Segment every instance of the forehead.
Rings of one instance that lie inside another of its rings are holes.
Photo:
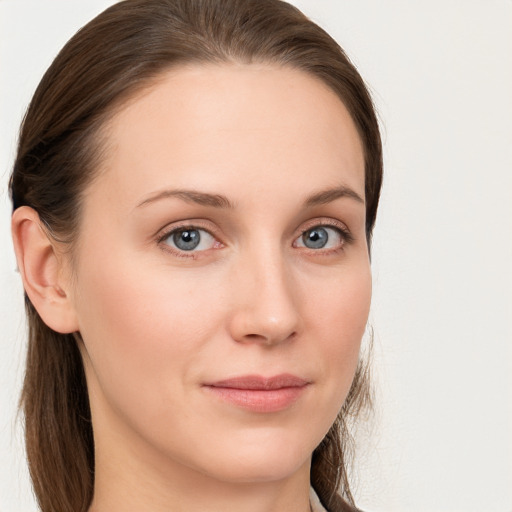
[[[181,67],[167,72],[151,87],[134,98],[113,117],[106,132],[109,150],[100,181],[106,187],[114,187],[119,200],[134,203],[144,193],[166,186],[193,188],[214,192],[225,192],[226,187],[232,187],[233,194],[241,196],[258,188],[267,189],[272,182],[280,186],[303,188],[343,185],[349,186],[364,197],[364,162],[362,145],[353,121],[339,97],[323,82],[300,70],[268,65],[207,64]]]

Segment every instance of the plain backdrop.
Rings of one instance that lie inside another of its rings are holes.
[[[511,0],[357,0],[295,0],[296,4],[340,41],[370,86],[380,114],[385,151],[385,181],[373,248],[374,297],[371,319],[375,334],[373,362],[377,401],[375,418],[362,432],[356,476],[356,495],[359,506],[369,512],[512,512],[512,17]],[[6,187],[15,149],[17,130],[27,104],[41,76],[61,46],[83,24],[113,2],[105,0],[0,0],[0,512],[36,511],[24,459],[22,435],[15,417],[26,349],[22,289],[10,241],[10,205]]]

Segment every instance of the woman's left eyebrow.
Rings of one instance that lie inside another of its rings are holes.
[[[349,187],[343,185],[338,187],[328,189],[314,193],[305,200],[305,207],[311,207],[329,203],[338,199],[346,197],[354,200],[364,205],[365,201],[359,194]]]

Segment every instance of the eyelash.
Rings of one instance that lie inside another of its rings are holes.
[[[317,219],[302,230],[298,236],[294,238],[293,246],[310,253],[319,254],[334,254],[344,250],[346,245],[349,245],[354,242],[354,237],[344,225],[331,219]],[[200,253],[207,251],[208,249],[197,251],[189,251],[177,249],[164,242],[176,233],[183,232],[188,230],[203,231],[216,240],[215,244],[220,244],[220,248],[225,245],[218,241],[218,237],[210,230],[198,224],[184,224],[186,225],[173,226],[167,229],[157,236],[157,244],[164,250],[178,257],[195,259],[200,257]],[[295,245],[296,241],[302,238],[308,232],[316,228],[325,228],[337,231],[341,239],[341,243],[339,247],[324,250],[323,248],[315,249]]]

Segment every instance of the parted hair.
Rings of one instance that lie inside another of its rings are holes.
[[[59,53],[41,80],[23,120],[10,185],[13,209],[26,205],[36,210],[49,235],[68,245],[71,252],[79,234],[82,198],[86,186],[93,180],[105,151],[103,132],[109,118],[139,92],[153,84],[164,73],[176,66],[193,63],[265,63],[299,69],[319,79],[334,91],[347,108],[355,124],[362,142],[365,160],[366,233],[369,248],[377,210],[382,178],[382,151],[378,123],[370,95],[360,75],[338,44],[321,28],[288,3],[278,0],[126,0],[114,4],[78,31]],[[45,325],[26,295],[29,335],[26,370],[20,405],[24,416],[27,458],[35,493],[42,512],[86,512],[90,506],[94,490],[94,440],[86,381],[79,347],[80,333],[60,334]],[[349,471],[353,444],[350,425],[371,403],[368,381],[368,363],[360,362],[352,386],[335,422],[312,456],[311,483],[324,506],[331,512],[354,510],[354,502],[349,483]]]

